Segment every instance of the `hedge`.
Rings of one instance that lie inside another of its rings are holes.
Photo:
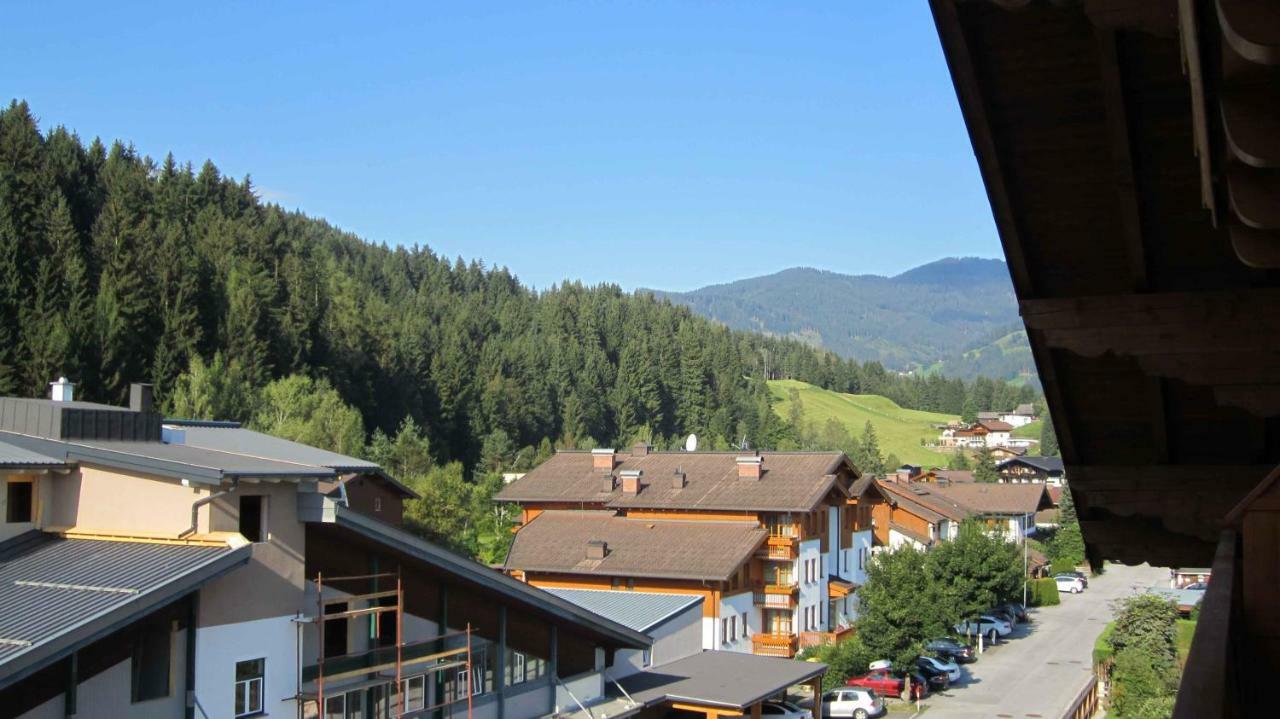
[[[1076,571],[1076,564],[1069,558],[1060,557],[1052,561],[1051,566],[1051,573],[1055,575],[1057,574],[1068,573]]]
[[[1034,607],[1059,605],[1060,599],[1056,582],[1052,577],[1031,580],[1029,587],[1029,604]]]

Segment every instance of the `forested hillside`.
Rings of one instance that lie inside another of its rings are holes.
[[[766,379],[792,378],[842,392],[883,395],[906,407],[958,414],[975,387],[956,380],[900,376],[874,364],[858,364],[792,341],[733,331],[650,295],[629,295],[614,286],[565,285],[534,293],[504,269],[442,258],[427,249],[374,245],[321,221],[260,202],[249,179],[228,179],[209,161],[198,170],[171,157],[156,163],[125,144],[87,143],[62,127],[42,133],[24,102],[0,111],[0,393],[38,396],[58,374],[75,380],[80,398],[122,403],[130,381],[152,381],[162,406],[238,420],[253,417],[263,387],[273,379],[299,374],[327,381],[362,416],[364,432],[394,435],[408,417],[423,429],[435,459],[475,466],[483,452],[508,459],[524,446],[621,444],[641,437],[669,445],[696,431],[709,447],[725,447],[745,437],[755,447],[778,446],[791,430],[772,410]],[[1031,390],[1001,392],[1023,402]]]
[[[890,368],[902,370],[926,367],[982,345],[1014,330],[1018,324],[1017,308],[1008,271],[1003,261],[977,258],[952,258],[933,262],[892,277],[873,275],[848,275],[808,268],[794,268],[768,275],[681,293],[654,291],[659,295],[731,327],[797,339],[859,361],[878,361]],[[1011,368],[1002,364],[993,364],[985,376],[1016,377],[1019,367],[1007,376],[998,373]],[[974,356],[970,365],[982,359]]]

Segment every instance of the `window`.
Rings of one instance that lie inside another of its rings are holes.
[[[255,543],[265,541],[267,533],[265,529],[265,498],[260,495],[241,495],[239,499],[239,533],[251,542]]]
[[[373,508],[375,512],[381,512],[382,508],[382,498],[379,496],[375,496],[373,503]]]
[[[327,620],[324,625],[324,658],[330,658],[344,655],[348,653],[348,619],[344,618]],[[325,604],[325,614],[329,615],[347,611],[348,607],[347,602]]]
[[[738,638],[737,631],[737,615],[735,614],[729,618],[729,633],[730,641],[734,641]]]
[[[721,618],[721,625],[722,643],[726,643],[729,641],[728,636],[728,618]]]
[[[741,619],[742,635],[744,638],[748,636],[748,620],[747,613],[743,612],[741,615]]]
[[[28,523],[32,521],[33,511],[33,489],[34,483],[30,481],[11,480],[7,481],[6,498],[7,503],[6,518],[7,523]]]
[[[131,673],[131,702],[137,703],[170,696],[171,637],[169,624],[165,623],[147,627],[136,634],[132,650]]]
[[[404,699],[403,711],[407,712],[420,710],[424,708],[425,704],[425,675],[418,675],[402,680],[402,695]]]
[[[651,665],[652,658],[650,649],[642,649],[642,666],[647,667]]]
[[[346,715],[347,695],[343,695],[328,697],[325,700],[325,706],[324,719],[346,719]]]
[[[242,717],[262,713],[264,704],[263,695],[265,672],[265,658],[236,662],[235,669],[235,702],[234,707],[235,717]]]
[[[510,684],[516,684],[526,682],[526,655],[520,652],[513,652],[511,657],[512,669],[512,675]]]

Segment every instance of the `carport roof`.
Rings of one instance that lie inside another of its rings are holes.
[[[706,651],[665,664],[659,665],[620,680],[621,685],[640,705],[649,706],[665,701],[684,702],[742,710],[788,687],[821,677],[827,670],[826,664],[760,656],[736,652]]]

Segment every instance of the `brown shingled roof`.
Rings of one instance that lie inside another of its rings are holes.
[[[975,514],[1013,514],[1032,513],[1038,510],[1053,507],[1043,483],[1009,484],[985,483],[966,483],[935,487],[936,493],[946,499],[968,509]]]
[[[932,483],[899,483],[881,481],[879,485],[891,502],[904,506],[910,512],[932,523],[945,519],[961,521],[970,515],[970,511],[936,492],[937,485]]]
[[[608,511],[551,510],[543,512],[517,532],[505,564],[508,570],[613,576],[715,580],[727,579],[765,540],[768,532],[752,521],[699,521],[627,519]],[[588,542],[606,541],[607,549],[604,559],[588,559]]]
[[[860,474],[841,452],[761,452],[763,475],[759,480],[739,479],[736,460],[742,452],[650,452],[638,457],[625,450],[617,453],[614,475],[637,470],[641,472],[641,491],[637,494],[624,494],[620,485],[611,492],[602,492],[602,472],[593,471],[591,452],[561,451],[520,479],[503,488],[495,497],[498,501],[521,502],[576,502],[622,508],[660,508],[717,510],[809,511],[833,490],[847,495],[847,487],[834,477],[844,467],[851,480]],[[673,488],[671,478],[678,469],[686,474],[686,485],[679,489]]]

